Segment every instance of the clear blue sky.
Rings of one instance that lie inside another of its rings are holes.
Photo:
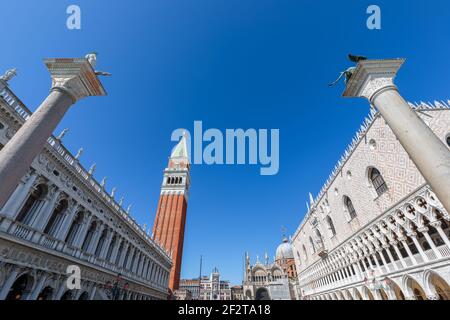
[[[258,166],[193,166],[191,194],[189,202],[182,277],[198,277],[199,256],[203,254],[205,274],[217,265],[224,278],[241,283],[243,254],[247,249],[253,258],[267,250],[272,257],[281,239],[281,225],[293,233],[303,217],[309,190],[315,196],[368,111],[367,101],[341,99],[342,85],[331,89],[326,86],[347,65],[346,53],[364,54],[374,58],[389,57],[404,57],[408,59],[397,80],[403,96],[412,101],[448,98],[450,74],[450,3],[446,1],[297,1],[179,0],[123,1],[53,0],[27,1],[4,1],[0,15],[3,30],[0,54],[0,71],[17,66],[20,75],[10,82],[12,88],[31,110],[35,110],[48,93],[51,81],[41,59],[45,57],[80,57],[93,50],[99,52],[97,69],[111,71],[114,76],[102,80],[109,96],[81,100],[66,116],[57,131],[70,127],[65,143],[74,154],[83,145],[85,152],[81,159],[86,168],[97,162],[96,178],[108,177],[108,190],[117,185],[119,198],[124,193],[126,205],[133,203],[133,213],[139,222],[153,225],[163,171],[173,144],[169,136],[175,128],[192,129],[194,120],[202,120],[205,128],[280,128],[280,170],[277,176],[260,176]],[[366,28],[366,8],[373,3],[380,5],[382,12],[382,31],[371,31]],[[82,11],[82,29],[71,31],[66,28],[66,9],[69,4],[78,4]]]

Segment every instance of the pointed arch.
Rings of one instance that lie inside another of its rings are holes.
[[[368,178],[371,186],[375,191],[378,197],[379,196],[380,196],[388,190],[387,184],[386,183],[383,177],[378,169],[374,167],[369,167],[368,170]]]

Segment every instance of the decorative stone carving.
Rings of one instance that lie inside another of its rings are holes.
[[[68,93],[75,102],[87,96],[104,96],[106,93],[100,81],[99,81],[91,64],[87,59],[72,58],[68,59],[63,59],[54,58],[50,59],[46,59],[45,63],[52,77],[52,90],[61,90]]]

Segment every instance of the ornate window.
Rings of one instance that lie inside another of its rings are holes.
[[[348,196],[344,196],[344,205],[349,215],[350,220],[354,219],[357,215],[353,205],[352,201]]]
[[[378,169],[372,167],[369,171],[369,178],[378,196],[379,196],[388,190],[386,183]]]
[[[329,230],[330,236],[330,237],[334,237],[332,236],[336,235],[336,231],[332,220],[330,216],[327,216],[326,219],[327,225]]]
[[[58,203],[58,204],[53,211],[51,216],[44,230],[44,233],[49,235],[55,237],[62,221],[64,214],[68,207],[68,202],[65,198]]]
[[[45,202],[45,198],[47,194],[48,190],[46,185],[40,184],[34,188],[22,208],[17,217],[17,221],[26,224],[31,224],[34,218],[42,208]]]

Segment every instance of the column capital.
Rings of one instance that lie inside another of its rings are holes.
[[[97,75],[90,62],[85,58],[49,58],[44,60],[44,62],[50,72],[52,80],[52,90],[60,90],[69,94],[72,98],[74,103],[82,98],[90,96],[105,96],[106,92],[97,76]]]
[[[346,88],[343,94],[344,97],[358,97],[367,98],[370,102],[375,94],[381,90],[387,88],[396,88],[393,81],[399,69],[406,60],[402,58],[395,59],[367,60],[363,60],[358,63],[349,80],[346,86]]]

